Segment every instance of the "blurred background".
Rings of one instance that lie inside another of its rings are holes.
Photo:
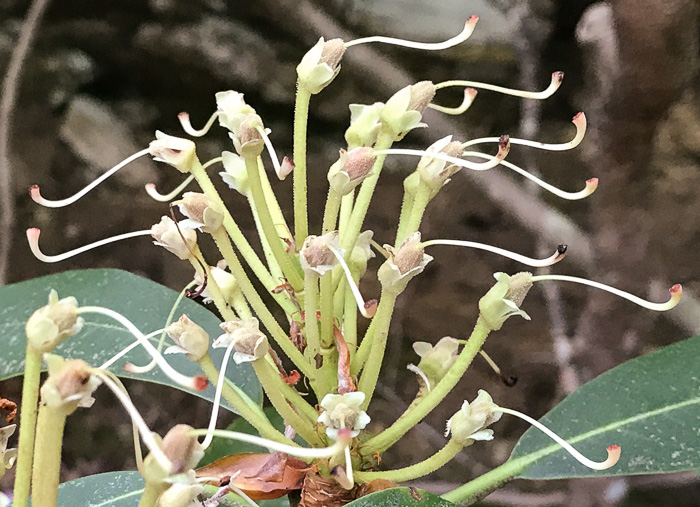
[[[61,252],[119,233],[148,228],[167,212],[167,206],[149,199],[142,186],[153,181],[165,193],[180,183],[181,174],[142,158],[77,203],[61,210],[42,209],[30,200],[26,188],[37,182],[48,199],[67,196],[152,140],[156,129],[183,136],[176,114],[188,110],[195,126],[203,124],[215,108],[214,92],[231,89],[243,92],[265,121],[280,156],[291,153],[295,66],[319,36],[348,39],[379,34],[425,41],[446,40],[461,30],[468,15],[480,15],[475,35],[466,43],[443,52],[425,52],[380,45],[358,46],[347,51],[336,82],[312,101],[308,142],[312,230],[320,229],[328,167],[337,157],[349,119],[348,104],[384,101],[396,90],[418,80],[467,79],[532,90],[545,89],[554,70],[567,74],[559,91],[544,103],[482,91],[466,115],[451,118],[429,110],[424,119],[431,126],[406,136],[404,147],[422,148],[449,133],[460,139],[503,134],[561,143],[573,137],[572,115],[586,111],[590,131],[575,151],[552,154],[514,145],[508,158],[566,190],[578,191],[588,177],[599,177],[600,189],[585,201],[567,202],[543,193],[501,169],[456,175],[429,207],[421,230],[424,238],[454,238],[484,242],[533,256],[550,254],[559,243],[569,244],[569,256],[554,268],[555,273],[591,277],[655,300],[664,300],[672,283],[682,283],[688,297],[669,314],[657,315],[603,293],[579,286],[543,284],[524,302],[533,322],[511,320],[487,341],[485,349],[517,384],[506,388],[484,362],[476,361],[455,392],[383,459],[389,468],[422,460],[443,446],[444,421],[483,387],[500,403],[539,418],[576,387],[623,361],[698,333],[700,326],[697,250],[700,245],[700,148],[699,3],[695,0],[444,0],[436,3],[425,0],[257,0],[131,0],[94,2],[83,0],[4,0],[0,6],[0,64],[4,76],[0,114],[0,275],[5,284],[75,268],[112,267],[136,272],[178,290],[192,278],[191,269],[143,237],[105,247],[58,264],[42,264],[30,254],[23,232],[32,225],[42,229],[42,247],[48,254]],[[517,272],[521,266],[484,252],[436,246],[431,253],[436,258],[400,298],[378,396],[370,409],[375,430],[394,422],[416,393],[417,384],[405,365],[417,361],[411,343],[468,335],[478,314],[477,301],[493,283],[493,271]],[[538,483],[515,481],[485,501],[501,505],[696,505],[700,488],[696,473],[658,476]],[[108,395],[97,396],[102,408],[71,417],[67,433],[64,478],[134,467],[133,458],[123,453],[131,437],[128,421]],[[497,440],[462,451],[454,464],[421,481],[420,486],[441,493],[504,462],[526,425],[505,417],[496,428]],[[204,425],[209,405],[177,393],[132,381],[129,386],[151,427],[162,433],[176,422]],[[416,161],[389,157],[366,223],[380,243],[391,242],[396,228],[404,177],[414,169]],[[232,147],[223,129],[216,129],[196,143],[203,162]],[[240,224],[252,233],[253,223],[241,197],[228,191],[229,204]],[[373,264],[361,287],[368,299],[380,295]],[[291,210],[291,179],[275,185],[286,212]],[[0,383],[0,395],[19,402],[20,382]],[[458,89],[439,92],[437,104],[457,105],[463,92]],[[0,486],[9,490],[12,478],[9,473]]]

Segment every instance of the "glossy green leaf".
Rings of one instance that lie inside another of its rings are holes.
[[[349,507],[371,507],[375,506],[390,507],[447,507],[456,505],[429,492],[412,488],[401,487],[381,491],[362,497],[346,505]]]
[[[144,488],[144,480],[137,471],[120,471],[94,475],[77,479],[61,484],[58,491],[58,507],[137,507]],[[225,499],[220,500],[220,507],[232,507],[244,504],[241,499],[229,494]],[[282,507],[290,505],[286,498],[258,502],[261,507]],[[209,494],[214,492],[216,488],[206,487]]]
[[[629,361],[603,374],[583,386],[540,420],[563,437],[590,459],[605,460],[607,445],[619,444],[622,451],[620,460],[613,468],[598,472],[582,466],[534,428],[528,429],[516,446],[510,458],[526,465],[519,477],[534,479],[630,475],[674,472],[697,469],[700,465],[700,337],[695,337]]]
[[[178,293],[144,278],[125,271],[110,269],[70,271],[1,287],[0,294],[0,381],[23,373],[26,340],[24,328],[27,319],[37,308],[46,305],[50,289],[56,289],[60,297],[75,296],[81,306],[103,306],[122,313],[146,334],[164,326]],[[100,315],[86,314],[84,326],[80,333],[66,340],[57,347],[55,352],[67,358],[79,358],[94,366],[98,366],[135,340],[133,336],[111,319]],[[150,356],[139,346],[109,368],[117,375],[171,386],[186,390],[175,384],[156,367],[147,374],[131,374],[122,369],[126,362],[142,365],[150,362]],[[231,361],[227,369],[227,378],[258,403],[262,401],[262,391],[253,370],[248,364],[237,365]],[[208,332],[213,339],[222,333],[219,327],[220,320],[203,306],[184,298],[180,303],[175,318],[184,313]],[[201,374],[197,365],[182,355],[167,355],[168,361],[179,371],[187,375]],[[214,388],[210,386],[205,392],[187,391],[209,400],[213,400]],[[223,356],[223,349],[210,350],[214,363],[219,364]],[[158,336],[151,339],[156,345]]]

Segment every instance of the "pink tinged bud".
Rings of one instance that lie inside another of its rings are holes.
[[[89,407],[95,402],[91,395],[102,382],[92,374],[91,368],[82,360],[65,360],[59,356],[48,353],[45,357],[48,367],[48,376],[40,390],[42,403],[53,408],[62,408],[68,415],[80,407]]]
[[[189,220],[180,222],[180,227],[186,229],[191,229],[195,228],[207,233],[211,233],[217,231],[223,224],[225,209],[220,203],[213,201],[203,194],[194,192],[188,192],[183,195],[183,199],[172,204],[177,204],[182,214],[186,216]]]
[[[433,99],[435,94],[435,86],[430,81],[424,81],[406,87],[395,93],[387,102],[380,115],[381,122],[385,129],[394,134],[395,138],[398,140],[402,139],[409,131],[415,128],[428,126],[421,122],[423,111]]]
[[[332,165],[328,174],[328,180],[331,187],[340,195],[347,195],[370,174],[376,159],[372,149],[368,147],[360,147],[347,152],[341,148],[339,160]]]
[[[179,171],[183,173],[187,173],[191,171],[193,164],[198,163],[195,144],[192,141],[167,135],[160,131],[156,131],[156,140],[151,142],[149,146],[149,152],[153,156],[155,161],[164,162],[174,167]]]
[[[389,245],[384,245],[384,247],[389,253],[389,258],[380,268],[378,272],[378,277],[383,289],[394,294],[400,294],[405,288],[409,280],[423,271],[425,267],[433,258],[425,253],[420,240],[421,236],[419,232],[414,232],[407,237],[397,250]]]
[[[178,424],[169,430],[163,439],[161,448],[172,464],[171,474],[178,474],[186,472],[195,468],[204,455],[204,451],[196,436],[191,435],[192,427],[185,424]]]
[[[203,328],[196,324],[185,315],[182,315],[179,320],[167,327],[166,331],[170,337],[181,350],[187,354],[188,359],[195,362],[200,360],[208,353],[209,345],[209,336]]]
[[[479,390],[477,398],[470,404],[465,400],[460,410],[447,422],[445,436],[452,435],[452,438],[456,440],[463,445],[469,445],[477,440],[493,440],[493,431],[486,428],[496,422],[503,416],[499,406],[494,403],[490,395],[485,390]]]
[[[311,235],[307,237],[300,252],[300,260],[303,270],[307,273],[314,273],[318,275],[322,275],[333,268],[338,262],[336,256],[330,246],[342,256],[345,250],[340,249],[338,235],[338,231],[332,231],[324,235],[318,236]]]
[[[238,132],[241,123],[249,114],[255,114],[255,109],[253,108],[244,101],[244,94],[230,90],[229,91],[219,92],[215,94],[217,106],[217,111],[220,125],[226,128],[234,134]]]
[[[67,338],[78,333],[82,328],[84,321],[78,314],[78,301],[73,297],[64,298],[59,300],[56,290],[51,290],[48,299],[48,304],[34,312],[27,321],[26,328],[27,342],[30,347],[36,351],[43,353],[51,352],[57,345]]]
[[[519,308],[533,283],[532,273],[522,272],[512,276],[500,272],[493,275],[498,282],[479,300],[480,317],[491,330],[499,330],[507,319],[512,316],[518,315],[530,321],[530,317]]]
[[[365,428],[370,421],[370,417],[360,408],[365,399],[365,393],[360,391],[356,391],[340,395],[327,394],[323,399],[320,404],[323,411],[319,416],[317,421],[326,426],[326,433],[331,439],[336,440],[342,437],[343,430],[350,430],[350,436],[353,438],[358,436],[361,430]]]
[[[385,105],[379,101],[371,105],[349,104],[350,114],[350,125],[345,133],[345,138],[348,144],[349,150],[362,146],[373,146],[376,142],[380,127],[381,128],[380,115]]]
[[[342,40],[338,39],[333,39],[326,42],[323,37],[305,54],[297,68],[299,85],[302,86],[312,94],[317,94],[332,82],[340,70],[340,62],[345,51],[345,46]]]
[[[197,244],[196,230],[183,228],[179,229],[175,222],[168,217],[163,216],[159,223],[154,225],[151,229],[151,234],[154,240],[154,244],[165,248],[182,260],[187,260],[192,254],[193,250]]]
[[[251,318],[246,320],[230,321],[225,322],[219,325],[226,332],[213,343],[213,348],[223,348],[233,344],[235,352],[233,356],[234,360],[238,365],[244,362],[252,362],[261,359],[268,353],[269,345],[266,335],[259,330],[259,324],[257,318]]]

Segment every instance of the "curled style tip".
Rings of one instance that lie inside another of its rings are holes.
[[[36,228],[29,228],[26,232],[28,242],[32,252],[35,257],[43,262],[50,263],[60,262],[74,256],[98,247],[125,239],[141,236],[146,236],[151,234],[150,230],[145,230],[122,234],[101,240],[58,255],[47,255],[42,252],[39,246],[40,229]]]
[[[443,42],[435,43],[422,43],[395,38],[382,36],[375,36],[358,39],[351,41],[345,43],[345,48],[361,44],[370,43],[382,43],[416,49],[429,50],[443,50],[457,45],[467,40],[472,34],[479,19],[477,15],[472,15],[466,21],[463,30],[455,36]]]
[[[470,87],[492,91],[503,94],[513,96],[524,98],[540,100],[547,99],[555,93],[561,85],[564,75],[560,70],[552,74],[550,83],[547,88],[541,91],[537,92],[508,88],[481,82],[462,80],[451,80],[436,84],[436,90],[449,87],[460,86]]]
[[[457,107],[453,108],[444,106],[440,106],[432,103],[430,103],[427,107],[446,114],[453,115],[458,115],[462,114],[468,110],[471,106],[477,94],[477,90],[470,87],[464,88],[464,95],[462,103]]]
[[[568,246],[566,245],[558,245],[557,250],[558,253],[563,256],[564,255],[565,255],[568,249]]]
[[[147,148],[132,155],[110,169],[101,176],[70,197],[60,200],[52,200],[46,199],[41,195],[39,185],[34,185],[30,187],[30,196],[34,201],[43,206],[53,208],[58,208],[70,205],[78,200],[129,163],[149,153],[149,149]]]
[[[173,190],[166,194],[162,194],[156,189],[156,185],[153,183],[149,183],[145,185],[145,189],[149,196],[155,200],[159,202],[168,202],[174,199],[179,196],[182,191],[194,180],[194,175],[189,175],[185,180]]]
[[[184,131],[189,135],[196,137],[200,137],[206,134],[210,129],[218,117],[219,113],[215,112],[209,119],[203,128],[199,129],[194,129],[191,124],[189,114],[186,112],[182,112],[178,114],[178,119]]]
[[[520,254],[486,244],[461,240],[439,239],[437,240],[429,240],[422,243],[423,247],[427,247],[437,245],[442,245],[459,246],[488,251],[516,261],[531,267],[545,267],[550,266],[558,262],[564,258],[566,250],[565,246],[560,245],[552,255],[543,259],[536,259],[524,256]],[[562,253],[562,246],[564,251]]]

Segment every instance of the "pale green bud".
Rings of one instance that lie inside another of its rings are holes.
[[[498,282],[479,300],[480,317],[491,330],[499,330],[507,319],[512,316],[518,315],[530,321],[529,315],[519,308],[532,285],[532,274],[527,272],[521,272],[511,276],[500,272],[493,275]]]
[[[459,341],[450,337],[443,337],[434,346],[426,342],[414,342],[413,347],[414,351],[422,358],[417,367],[428,379],[432,387],[436,385],[445,375],[455,362],[458,355]]]
[[[470,404],[465,400],[460,410],[447,422],[445,436],[452,435],[452,438],[466,446],[472,443],[476,440],[493,440],[493,431],[486,428],[500,419],[503,414],[487,392],[483,390],[479,390],[477,398]]]
[[[51,290],[48,299],[48,304],[34,312],[27,321],[26,331],[28,346],[37,352],[46,353],[50,352],[65,339],[78,333],[82,328],[84,321],[77,313],[78,307],[77,300],[73,297],[64,298],[59,300],[56,290]]]
[[[222,161],[225,171],[219,173],[225,183],[231,188],[237,191],[244,196],[248,194],[249,188],[247,170],[243,158],[237,154],[225,150],[222,154]]]
[[[396,140],[400,140],[411,130],[415,128],[428,126],[421,122],[422,118],[422,113],[432,100],[435,94],[435,86],[430,81],[423,81],[412,85],[410,85],[396,92],[386,103],[380,115],[382,125],[385,129],[393,134]]]
[[[351,115],[350,120],[350,125],[345,133],[345,138],[348,144],[348,149],[351,150],[357,147],[366,146],[374,146],[381,126],[380,115],[385,105],[379,101],[371,105],[351,104],[349,106]]]
[[[345,51],[345,47],[344,42],[340,39],[332,39],[326,42],[322,36],[317,43],[305,55],[297,67],[299,85],[302,86],[312,94],[316,94],[330,84],[340,71],[340,63]]]
[[[461,166],[447,162],[447,161],[431,157],[426,155],[420,159],[416,169],[422,181],[430,187],[434,194],[450,181],[451,176],[460,170]],[[427,148],[426,152],[441,153],[451,157],[460,158],[463,151],[461,143],[456,141],[452,141],[452,136],[447,136]]]
[[[91,373],[91,369],[83,360],[65,360],[57,355],[47,354],[45,358],[48,368],[48,376],[40,390],[42,403],[55,409],[62,409],[68,415],[80,407],[89,407],[95,402],[91,395],[102,382]]]

